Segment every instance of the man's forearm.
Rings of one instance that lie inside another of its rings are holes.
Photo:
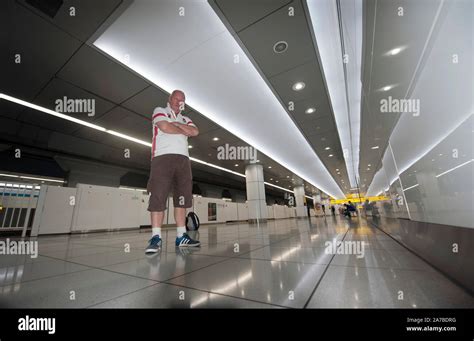
[[[198,130],[196,127],[192,127],[184,124],[176,123],[175,122],[174,126],[181,130],[186,136],[194,136],[198,135]]]
[[[159,129],[168,134],[184,134],[183,130],[179,128],[176,124],[172,123],[164,122],[158,124]]]

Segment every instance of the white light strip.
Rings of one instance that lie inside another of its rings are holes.
[[[64,180],[58,180],[46,178],[31,177],[27,176],[22,176],[10,174],[0,174],[0,176],[7,177],[12,177],[22,179],[36,180],[43,181],[53,182],[64,183]]]
[[[345,52],[348,56],[348,61],[345,65],[346,69],[349,108],[349,112],[351,151],[350,155],[345,159],[346,163],[346,168],[352,169],[352,176],[349,176],[351,187],[356,187],[359,181],[359,175],[360,133],[362,80],[361,72],[363,23],[362,4],[362,0],[358,0],[346,1],[340,1]]]
[[[16,175],[8,174],[0,174],[0,176],[7,177],[16,177],[16,178],[20,176]]]
[[[127,140],[147,146],[151,148],[152,144],[142,140],[111,130],[96,125],[88,124],[90,123],[74,118],[72,121],[69,116],[61,114],[34,104],[0,93],[0,99],[2,98],[18,104],[26,106],[31,108],[37,110],[53,115],[60,118],[67,119],[76,123],[80,124],[102,131]],[[190,157],[190,160],[220,170],[245,178],[245,175],[222,167],[214,164],[197,159],[193,157]],[[0,174],[0,176],[6,176],[37,180],[45,181],[58,182],[63,183],[64,181],[39,178],[25,177],[13,175],[5,174]],[[274,187],[287,192],[293,193],[293,191],[284,188],[270,183],[265,182],[266,185]]]
[[[342,46],[340,36],[339,23],[336,0],[307,0],[309,14],[315,37],[333,110],[351,187],[357,187],[360,131],[360,105],[361,101],[360,64],[361,56],[358,56],[362,48],[362,4],[359,0],[352,2],[356,15],[353,19],[347,33],[354,32],[354,36],[350,38],[357,46],[353,45],[349,61],[356,63],[347,66],[349,101],[347,100]],[[348,101],[350,108],[350,116],[348,109]]]
[[[193,157],[190,157],[190,160],[198,163],[206,165],[210,167],[218,169],[226,172],[231,173],[238,176],[246,178],[245,177],[245,175],[228,169],[222,167],[214,164],[197,159]]]
[[[106,129],[102,127],[75,118],[43,107],[21,100],[17,98],[6,95],[7,94],[0,93],[0,99],[2,98],[9,101],[43,112],[60,118],[92,128],[101,131],[105,131]]]
[[[62,183],[66,182],[63,180],[56,180],[45,178],[41,178],[25,176],[19,176],[20,179],[26,179],[42,181],[53,182]]]
[[[119,186],[119,189],[129,190],[136,191],[146,191],[146,189],[144,188],[135,188],[123,186]]]
[[[266,184],[266,185],[274,187],[279,189],[290,193],[295,193],[292,191],[287,189],[273,184],[266,182],[263,183]]]
[[[468,161],[455,167],[448,170],[444,172],[437,175],[436,174],[436,178],[440,177],[446,174],[451,172],[452,171],[468,164],[474,161],[474,159],[472,159]]]
[[[106,132],[115,136],[125,139],[147,146],[151,148],[152,146],[152,144],[136,138],[117,132],[113,130],[106,129],[105,132]]]
[[[411,190],[409,189],[415,188],[419,186],[419,184],[415,184],[417,185],[414,185],[404,189],[402,190],[404,191]]]

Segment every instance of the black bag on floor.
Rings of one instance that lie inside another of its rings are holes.
[[[198,216],[193,212],[189,212],[186,218],[186,229],[189,231],[197,231],[199,228],[200,224]]]

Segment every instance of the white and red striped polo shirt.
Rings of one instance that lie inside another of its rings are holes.
[[[188,148],[188,137],[182,134],[171,134],[165,133],[159,129],[157,123],[161,121],[176,122],[196,127],[192,121],[186,116],[181,114],[181,112],[176,115],[169,105],[164,108],[158,107],[154,109],[152,120],[153,131],[152,150],[152,157],[168,154],[180,154],[189,157]]]

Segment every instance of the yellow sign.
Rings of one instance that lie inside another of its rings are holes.
[[[337,199],[331,199],[330,202],[332,204],[342,204],[346,203],[350,200],[353,203],[363,203],[367,200],[370,202],[375,201],[379,201],[390,200],[388,197],[384,196],[365,197],[361,197],[360,200],[358,197],[354,197],[354,194],[353,194],[344,199],[335,200]]]

